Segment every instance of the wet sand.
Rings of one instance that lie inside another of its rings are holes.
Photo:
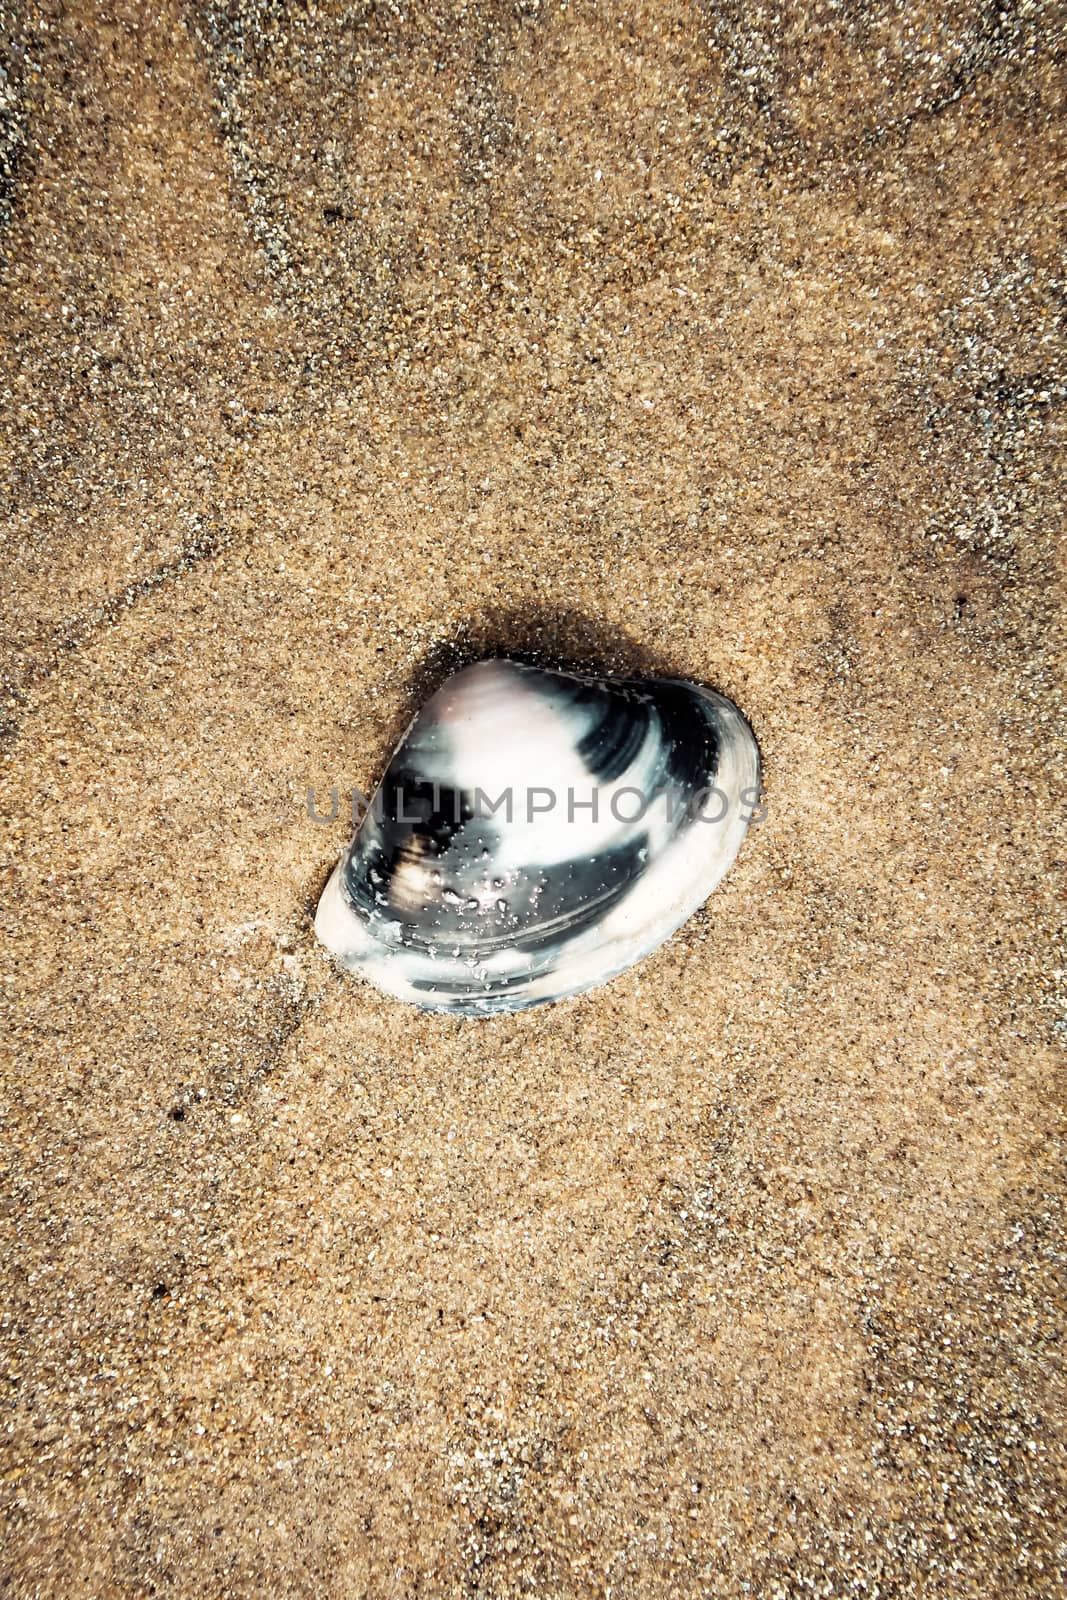
[[[748,4],[275,7],[247,3],[99,12],[81,1],[7,14],[0,122],[2,484],[3,873],[2,1575],[11,1596],[824,1596],[1049,1597],[1065,1594],[1064,1527],[1062,799],[1065,21],[1062,6],[764,9]],[[768,814],[705,909],[653,957],[597,992],[555,1007],[467,1024],[406,1009],[331,967],[309,919],[348,826],[311,821],[305,795],[370,789],[417,700],[460,660],[512,649],[552,664],[669,672],[715,686],[740,704],[761,742]]]

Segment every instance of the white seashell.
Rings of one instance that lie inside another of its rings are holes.
[[[322,894],[315,919],[316,934],[341,963],[395,997],[427,1009],[474,1015],[513,1010],[570,996],[604,982],[656,948],[701,905],[734,861],[759,798],[759,754],[753,734],[735,705],[714,692],[676,679],[618,680],[575,676],[494,658],[467,668],[450,678],[422,708],[399,744],[370,808]]]

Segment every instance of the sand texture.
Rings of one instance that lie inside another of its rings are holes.
[[[1065,995],[1062,736],[1067,10],[1057,3],[575,3],[94,5],[53,1],[0,11],[0,401],[3,898],[0,930],[2,1594],[14,1597],[730,1600],[1057,1597],[1067,1593],[1062,1082]],[[740,704],[761,741],[768,814],[707,906],[649,960],[583,999],[479,1023],[422,1015],[337,972],[313,938],[309,915],[348,832],[344,797],[374,782],[419,698],[461,660],[512,649],[552,664],[667,672],[716,687]],[[342,796],[333,824],[307,816],[307,786]]]

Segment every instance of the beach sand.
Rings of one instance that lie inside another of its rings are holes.
[[[4,1592],[12,1596],[621,1597],[1050,1597],[1066,1594],[1062,1161],[1062,771],[1065,40],[1063,6],[640,4],[130,6],[9,9],[0,117],[4,762],[2,1327]],[[418,1013],[337,972],[311,933],[313,906],[349,830],[344,797],[373,784],[418,700],[460,661],[513,649],[553,664],[676,673],[737,701],[761,742],[768,814],[705,909],[648,961],[578,1001],[473,1023]]]

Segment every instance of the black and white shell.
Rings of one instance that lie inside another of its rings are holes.
[[[374,799],[322,894],[315,921],[316,934],[341,963],[388,993],[426,1009],[473,1015],[515,1010],[573,995],[603,983],[655,949],[700,906],[734,861],[759,800],[760,770],[756,741],[737,707],[717,693],[677,679],[618,680],[584,677],[492,658],[457,672],[424,705],[401,740]]]

